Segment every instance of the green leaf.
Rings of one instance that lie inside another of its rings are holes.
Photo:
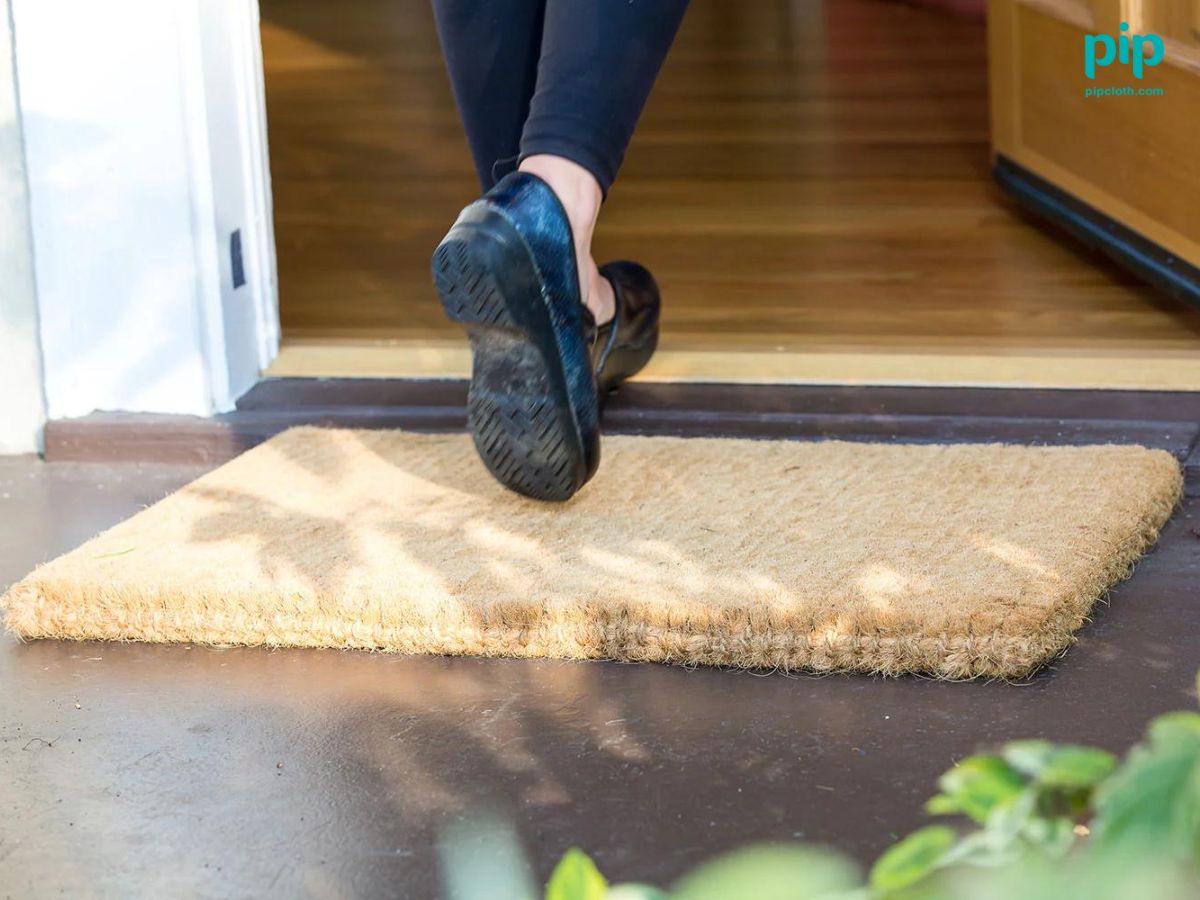
[[[611,887],[605,896],[605,900],[669,900],[668,895],[660,889],[650,885],[627,883]]]
[[[672,900],[740,900],[745,897],[757,900],[811,900],[849,891],[861,884],[856,867],[844,857],[830,851],[796,845],[778,844],[763,844],[731,852],[695,869],[676,884],[670,894]]]
[[[1080,746],[1064,746],[1057,748],[1038,779],[1041,784],[1057,788],[1089,788],[1094,787],[1110,776],[1117,766],[1117,760],[1113,755],[1100,749]]]
[[[870,884],[875,890],[884,892],[901,890],[911,886],[924,879],[940,867],[944,859],[956,842],[956,832],[947,826],[933,825],[918,830],[884,852],[874,865],[870,873]]]
[[[994,808],[1018,795],[1025,788],[1025,780],[1001,758],[988,755],[978,755],[966,759],[945,773],[938,782],[943,793],[928,802],[926,809],[935,814],[961,812],[982,825]]]
[[[1038,793],[1035,787],[1029,785],[1016,795],[995,806],[992,810],[985,824],[985,830],[991,835],[998,846],[1006,846],[1012,844],[1035,816],[1038,797]]]
[[[976,831],[958,840],[942,858],[938,865],[938,869],[963,866],[980,867],[995,867],[1010,864],[1020,857],[1021,850],[1016,841],[1004,838],[988,831]]]
[[[1132,749],[1124,765],[1098,789],[1095,801],[1097,813],[1092,825],[1097,848],[1127,850],[1134,853],[1142,849],[1152,849],[1172,854],[1177,858],[1200,860],[1200,715],[1191,712],[1169,714],[1158,718],[1150,725],[1148,742]]]
[[[571,848],[564,855],[554,870],[547,885],[545,896],[545,900],[605,900],[608,890],[607,882],[587,855],[578,848]]]
[[[1046,856],[1052,858],[1060,858],[1066,855],[1075,843],[1074,822],[1066,817],[1049,818],[1037,817],[1028,822],[1022,832],[1024,838]]]
[[[1101,749],[1072,745],[1055,745],[1045,741],[1032,740],[1009,743],[1003,750],[1004,759],[1015,769],[1037,780],[1040,784],[1055,788],[1090,788],[1098,784],[1110,775],[1116,767],[1116,758]]]
[[[1002,756],[1007,763],[1026,776],[1033,778],[1037,778],[1046,766],[1055,748],[1050,742],[1043,740],[1024,740],[1006,743],[1002,751]]]
[[[1189,900],[1196,897],[1196,884],[1185,869],[1152,854],[1135,856],[1083,853],[1057,859],[1035,856],[1024,857],[1019,864],[992,869],[965,869],[957,871],[950,896],[959,900],[1063,900],[1067,898],[1085,898],[1089,900]]]
[[[933,815],[946,815],[957,814],[961,812],[960,804],[954,797],[944,794],[938,794],[928,800],[925,805],[925,811]]]
[[[1162,715],[1151,722],[1148,731],[1151,743],[1157,746],[1174,745],[1193,748],[1200,747],[1200,713],[1181,711]]]

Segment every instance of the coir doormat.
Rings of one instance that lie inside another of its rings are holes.
[[[1094,604],[1152,543],[1181,493],[1181,469],[1168,453],[1134,446],[875,445],[859,443],[608,437],[599,475],[566,505],[546,505],[507,493],[483,470],[467,436],[297,428],[263,444],[31,574],[4,596],[8,628],[24,638],[107,639],[235,645],[364,648],[410,653],[613,659],[763,668],[928,673],[945,677],[1022,676],[1064,651]]]

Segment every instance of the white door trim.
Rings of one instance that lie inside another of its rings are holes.
[[[105,4],[65,0],[12,0],[19,103],[24,128],[47,409],[51,417],[76,416],[100,409],[207,415],[229,409],[272,359],[278,347],[278,317],[257,0],[106,0]],[[230,236],[240,234],[244,282],[236,284]]]
[[[9,0],[0,0],[0,454],[38,452],[45,411],[28,196],[20,118],[18,112]]]
[[[221,299],[220,309],[210,303],[205,324],[214,398],[218,409],[230,408],[237,397],[254,384],[279,351],[278,305],[258,0],[185,0],[190,6],[180,54],[186,65],[185,83],[189,85],[189,129],[197,136],[192,140],[194,193],[205,198],[195,206],[197,233],[204,236],[198,243],[198,268],[215,276],[209,290],[216,289]]]
[[[273,215],[273,199],[271,183],[264,70],[262,51],[260,9],[258,0],[243,3],[241,65],[244,90],[239,93],[240,115],[244,124],[243,137],[247,170],[245,177],[252,206],[248,220],[251,224],[247,245],[254,247],[256,264],[251,268],[251,277],[258,281],[255,291],[257,320],[258,368],[264,372],[278,355],[281,335],[278,295],[278,282]]]

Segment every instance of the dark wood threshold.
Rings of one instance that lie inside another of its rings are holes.
[[[1137,443],[1170,451],[1189,466],[1189,478],[1200,483],[1200,392],[1167,392],[832,386],[754,386],[719,384],[629,384],[611,398],[603,416],[606,433],[924,442],[999,442],[1029,444]],[[80,418],[49,422],[45,434],[45,459],[52,461],[130,461],[211,464],[222,462],[290,427],[305,424],[365,428],[404,428],[426,431],[457,431],[465,429],[465,381],[288,378],[265,380],[251,390],[231,413],[210,418],[99,412]]]

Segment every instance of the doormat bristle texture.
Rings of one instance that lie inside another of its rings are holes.
[[[1182,491],[1180,467],[1169,453],[1132,446],[876,445],[859,443],[608,437],[599,475],[566,505],[546,505],[507,493],[484,471],[467,436],[304,428],[293,429],[257,447],[26,577],[3,597],[8,628],[22,637],[375,649],[411,653],[612,659],[814,671],[920,672],[952,678],[1025,675],[1066,649],[1096,602],[1154,541]]]

